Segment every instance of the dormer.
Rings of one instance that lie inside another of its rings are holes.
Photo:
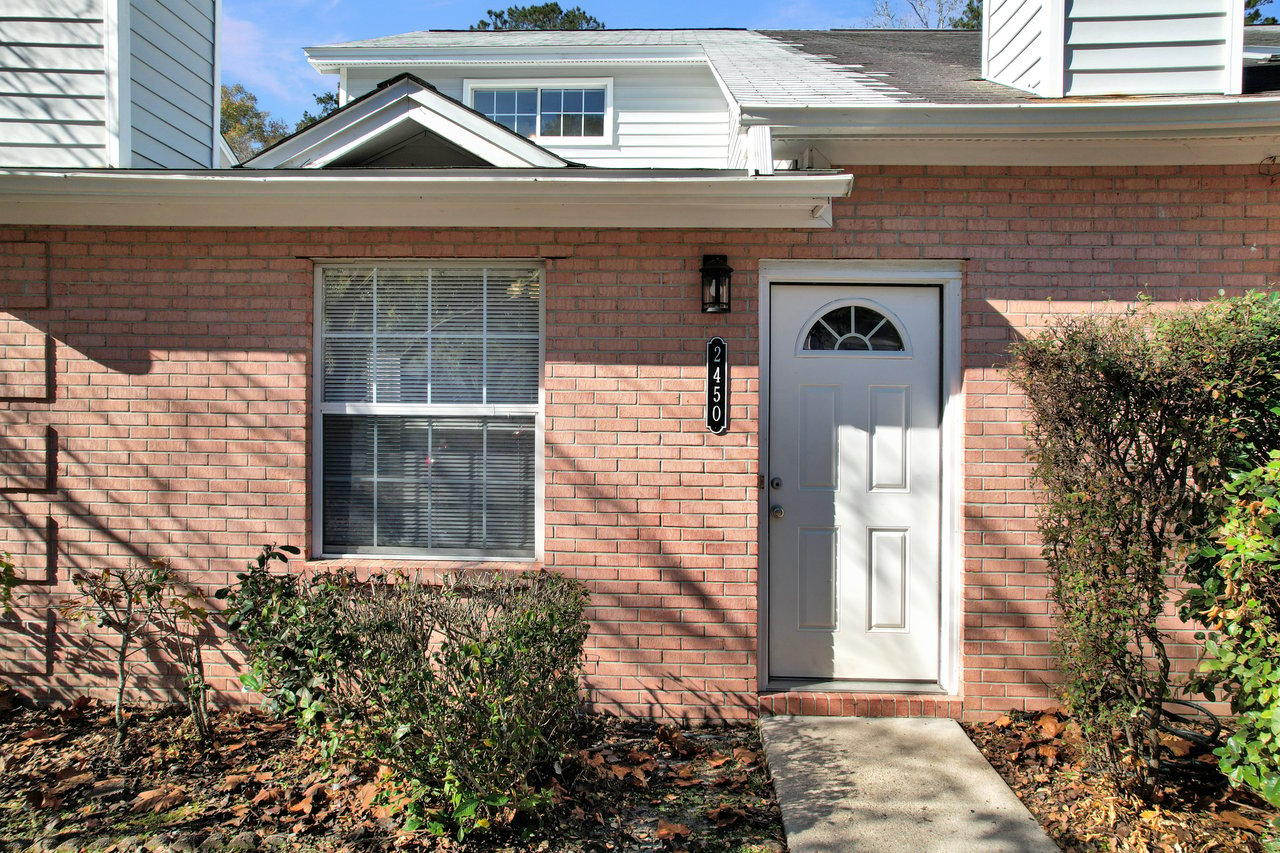
[[[0,167],[63,168],[214,168],[221,165],[218,122],[220,92],[216,54],[218,0],[8,0],[0,8],[0,49],[5,55],[0,71],[6,122],[0,140]]]
[[[1241,0],[984,0],[982,74],[985,79],[1044,97],[1207,94],[1232,95],[1241,93],[1245,11]]]
[[[322,73],[339,75],[339,101],[349,103],[375,90],[381,83],[406,72],[428,83],[435,91],[567,160],[592,166],[628,168],[641,167],[724,168],[729,160],[734,116],[728,96],[710,64],[702,43],[706,35],[695,31],[616,31],[420,32],[306,49],[309,62]]]

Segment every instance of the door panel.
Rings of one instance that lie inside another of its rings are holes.
[[[770,324],[769,549],[769,657],[771,678],[937,682],[940,674],[940,290],[935,287],[874,286],[835,284],[773,284]]]

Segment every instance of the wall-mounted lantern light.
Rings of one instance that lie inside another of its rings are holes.
[[[703,256],[701,271],[702,313],[728,313],[730,309],[730,286],[732,269],[728,264],[726,255],[714,255],[708,254]]]

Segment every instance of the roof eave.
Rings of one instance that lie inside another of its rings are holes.
[[[459,170],[437,172],[381,170],[374,172],[348,170],[150,172],[98,171],[70,172],[0,170],[0,223],[15,225],[82,225],[207,227],[448,227],[792,228],[825,228],[831,225],[830,202],[849,193],[852,177],[836,173],[801,173],[763,177],[736,171],[590,170],[537,169]]]
[[[742,104],[742,124],[769,124],[776,138],[794,135],[863,137],[872,136],[964,138],[1033,138],[1052,139],[1098,137],[1186,136],[1255,134],[1280,132],[1280,97],[1227,97],[1208,99],[1201,97],[1193,99],[1124,100],[1108,101],[1056,100],[1009,104],[940,104],[916,103],[854,107],[833,107],[814,105]]]
[[[624,64],[628,65],[697,64],[706,62],[705,50],[699,45],[636,45],[566,46],[536,46],[494,45],[485,47],[451,48],[408,46],[332,47],[326,46],[304,48],[308,63],[321,74],[338,73],[344,67],[369,66],[408,67],[446,67],[460,65],[491,65]]]

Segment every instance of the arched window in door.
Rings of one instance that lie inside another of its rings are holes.
[[[863,305],[846,305],[829,310],[815,320],[805,334],[803,351],[878,352],[904,352],[905,348],[902,334],[891,319],[873,308]]]

